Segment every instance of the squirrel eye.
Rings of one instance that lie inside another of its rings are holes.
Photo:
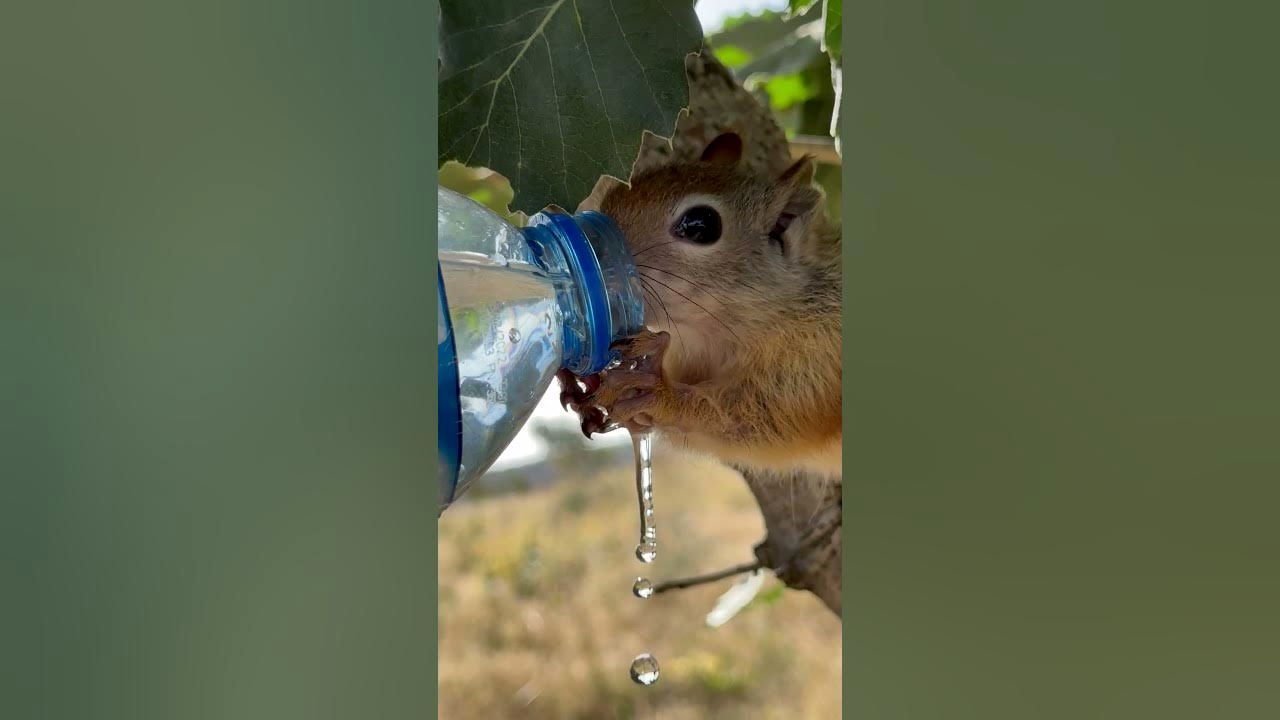
[[[692,242],[705,245],[714,243],[720,238],[722,229],[720,216],[713,208],[706,206],[696,206],[685,211],[672,228],[672,234],[676,237],[688,240]]]

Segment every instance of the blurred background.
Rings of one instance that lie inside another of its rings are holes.
[[[630,440],[623,430],[585,440],[572,414],[560,408],[554,386],[529,422],[487,474],[441,517],[439,530],[440,716],[449,720],[506,717],[555,718],[836,718],[841,708],[841,623],[813,597],[784,589],[771,575],[754,602],[723,627],[707,628],[704,618],[733,580],[667,593],[642,602],[631,595],[631,584],[640,573],[656,581],[705,573],[752,560],[752,547],[765,533],[755,502],[739,476],[711,461],[659,446],[655,451],[655,497],[661,550],[655,564],[643,568],[633,557],[638,525]],[[828,56],[820,48],[821,5],[774,0],[702,0],[695,5],[709,43],[720,59],[771,109],[794,143],[826,147],[835,99]],[[506,179],[490,170],[450,163],[441,169],[439,182],[520,223],[521,216],[508,212],[513,192]],[[650,689],[633,684],[627,673],[632,657],[650,651],[661,664],[661,680]],[[817,179],[828,193],[831,216],[839,218],[840,166],[830,161],[820,164]]]

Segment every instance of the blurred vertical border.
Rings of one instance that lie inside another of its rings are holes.
[[[845,59],[846,233],[846,548],[847,716],[864,718],[1101,718],[1280,718],[1280,580],[1275,508],[1280,507],[1280,342],[1274,329],[1280,301],[1280,216],[1276,212],[1280,109],[1275,88],[1276,4],[1143,2],[1006,3],[902,0],[849,5]]]
[[[419,718],[432,716],[436,695],[435,463],[429,448],[434,411],[433,363],[436,5],[418,2],[284,1],[53,3],[16,0],[0,13],[0,718]]]

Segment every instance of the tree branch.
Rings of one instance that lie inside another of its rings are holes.
[[[812,155],[817,163],[839,166],[843,163],[834,138],[809,135],[797,135],[790,140],[789,145],[793,159],[798,159],[805,155]]]
[[[762,568],[762,563],[758,560],[754,562],[742,564],[719,571],[702,575],[687,578],[656,583],[652,588],[655,595],[671,590],[682,589],[720,580],[740,574],[753,572]]]
[[[841,617],[842,546],[841,539],[842,514],[841,483],[812,477],[803,472],[787,473],[771,473],[738,467],[760,507],[766,526],[766,537],[754,550],[761,565],[772,570],[789,587],[813,592],[832,612]]]

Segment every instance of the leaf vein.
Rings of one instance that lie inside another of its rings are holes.
[[[573,6],[579,31],[582,38],[595,83],[600,97],[602,112],[612,140],[611,148],[620,169],[626,168],[618,151],[618,142],[613,127],[613,121],[609,116],[607,102],[596,69],[595,64],[586,35],[577,1],[573,0]]]
[[[550,20],[567,0],[558,0],[553,5],[549,6],[548,12],[526,41],[508,67],[492,82],[493,90],[484,122],[480,125],[481,135],[487,132],[496,100],[497,91],[502,81],[510,76],[512,69],[518,64],[534,41],[541,36],[546,41],[544,31]],[[473,145],[464,164],[469,164],[481,137],[477,136],[476,141]],[[549,41],[547,42],[548,54],[550,55]]]
[[[517,91],[512,79],[508,76],[507,80],[512,90],[513,102],[515,110],[514,117],[514,121],[517,133],[517,152],[516,157],[517,181],[522,173],[522,135],[520,127],[520,114]]]
[[[468,33],[494,29],[504,27],[513,24],[527,16],[536,12],[548,9],[551,5],[547,5],[529,9],[507,20],[488,25],[471,28],[466,28],[451,34],[444,38],[444,42],[448,42]]]
[[[565,194],[565,198],[569,196],[568,183],[568,170],[567,161],[565,153],[566,149],[566,144],[564,139],[562,123],[558,109],[558,95],[555,85],[555,74],[554,63],[549,42],[544,35],[543,37],[547,52],[550,71],[550,76],[552,83],[552,97],[556,99],[557,107],[556,119],[560,138],[560,143],[562,167],[562,182]]]
[[[506,51],[518,46],[522,43],[518,41],[497,50],[480,60],[466,67],[460,69],[455,72],[451,73],[446,77],[440,78],[439,82],[451,79],[463,73],[473,69],[491,60]]]
[[[625,44],[629,52],[637,64],[640,70],[642,78],[653,102],[660,116],[663,114],[662,109],[647,75],[646,69],[644,65],[640,60],[629,41],[626,30],[623,26],[618,15],[614,4],[614,0],[609,0],[609,5]]]

